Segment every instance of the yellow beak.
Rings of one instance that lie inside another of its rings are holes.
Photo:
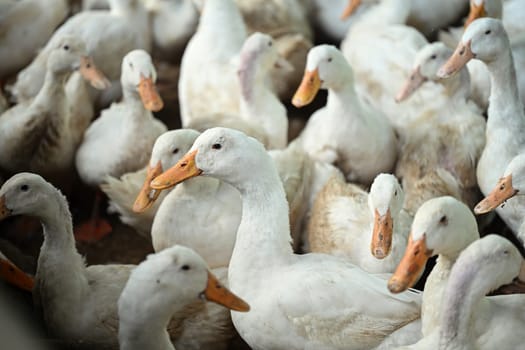
[[[166,171],[151,181],[151,188],[159,190],[164,189],[175,186],[177,184],[187,179],[200,175],[203,172],[199,169],[198,169],[195,162],[195,158],[197,154],[197,149],[188,153],[182,158],[171,168]]]
[[[81,57],[80,72],[84,79],[88,81],[95,88],[101,90],[108,88],[111,84],[109,80],[105,76],[96,66],[92,58],[88,56]]]
[[[389,255],[391,249],[393,230],[393,220],[391,216],[390,209],[382,216],[380,216],[376,208],[374,216],[374,222],[372,238],[371,243],[371,253],[378,259],[382,259]]]
[[[315,97],[321,86],[321,81],[318,73],[318,69],[311,71],[305,71],[302,81],[296,92],[293,97],[292,104],[297,107],[302,107],[312,102]]]
[[[460,42],[457,47],[453,54],[443,66],[437,71],[437,76],[441,78],[446,78],[452,75],[457,72],[467,64],[471,59],[475,57],[471,49],[471,42],[470,40],[466,43]]]
[[[423,238],[417,241],[413,241],[411,233],[410,235],[405,253],[396,270],[388,282],[388,289],[393,293],[401,293],[414,285],[425,267],[427,261],[432,255],[432,251],[426,247],[426,236],[423,234]]]
[[[162,191],[151,188],[150,183],[153,179],[161,174],[163,170],[160,160],[155,167],[148,167],[146,177],[142,187],[134,203],[133,207],[133,211],[139,213],[146,211],[147,209],[151,207]]]
[[[518,192],[518,190],[514,189],[512,185],[512,173],[506,176],[501,178],[500,179],[494,189],[481,201],[475,206],[474,211],[477,214],[483,214],[491,211],[495,209],[505,201],[516,195]]]
[[[207,286],[204,292],[203,291],[203,296],[209,301],[215,302],[228,308],[235,311],[246,312],[250,310],[250,306],[243,300],[237,296],[228,289],[222,285],[214,275],[210,272],[208,272],[208,277]]]
[[[145,78],[141,73],[138,89],[139,94],[143,103],[144,107],[148,110],[156,112],[161,110],[163,107],[163,101],[158,93],[151,77]]]

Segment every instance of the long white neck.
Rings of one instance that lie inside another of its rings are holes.
[[[33,107],[39,107],[52,112],[51,116],[63,116],[62,111],[57,110],[64,104],[60,103],[65,99],[65,85],[67,80],[70,75],[70,72],[57,73],[48,69],[45,76],[44,84],[36,96],[32,104]]]
[[[149,302],[143,303],[137,300],[136,295],[131,294],[129,295],[136,300],[125,300],[127,303],[126,307],[119,309],[119,341],[121,350],[134,350],[138,349],[161,350],[176,350],[171,342],[167,328],[171,318],[179,308],[175,303],[168,305],[160,305],[160,303]],[[126,294],[122,294],[122,298]],[[121,299],[118,303],[122,303]]]
[[[78,304],[78,300],[83,297],[84,292],[88,289],[88,283],[85,273],[85,267],[83,259],[75,248],[71,216],[66,199],[57,191],[56,195],[50,196],[43,211],[34,215],[39,218],[43,226],[44,240],[39,257],[36,277],[37,283],[35,288],[45,288],[45,292],[36,293],[46,300],[40,304],[53,310],[58,310],[65,312],[64,307]],[[67,312],[75,312],[75,310],[67,310]],[[53,314],[60,314],[57,311]]]
[[[421,314],[422,324],[422,331],[423,337],[430,335],[440,323],[441,307],[444,293],[451,269],[457,257],[451,258],[443,255],[439,255],[436,264],[432,270],[426,281],[422,301],[422,310]]]
[[[474,349],[474,342],[471,333],[473,312],[488,307],[488,301],[484,296],[492,290],[491,282],[482,266],[471,266],[474,264],[465,264],[456,267],[448,282],[443,306],[440,337],[440,350],[466,349]]]
[[[137,91],[133,88],[123,86],[122,93],[123,91],[123,95],[121,103],[129,106],[130,110],[136,111],[134,113],[130,113],[130,118],[137,117],[142,118],[146,117],[153,118],[153,114],[145,108],[139,95]]]
[[[251,169],[256,172],[253,177],[241,184],[231,184],[237,187],[241,194],[242,202],[242,217],[237,233],[235,245],[229,267],[229,284],[237,293],[241,293],[255,270],[260,270],[272,266],[279,266],[288,261],[293,256],[290,232],[287,200],[283,186],[272,160],[268,154],[264,154],[263,158],[258,161],[258,169]]]
[[[246,29],[240,12],[233,0],[206,0],[200,19],[197,34],[209,43],[213,43],[214,47],[213,50],[208,50],[208,55],[224,55],[223,57],[228,58],[240,51],[246,37]]]
[[[270,140],[268,147],[269,149],[280,148],[284,148],[287,143],[288,120],[286,109],[272,90],[267,70],[258,69],[256,60],[251,60],[253,61],[242,64],[239,78],[241,94],[240,105],[240,109],[241,117],[263,127]]]
[[[334,113],[328,113],[326,114],[335,118],[339,119],[346,116],[340,112],[345,112],[351,109],[359,113],[352,113],[352,118],[358,118],[364,114],[360,112],[362,108],[361,102],[358,98],[354,86],[351,84],[343,84],[341,85],[337,85],[329,88],[326,106],[327,110]]]

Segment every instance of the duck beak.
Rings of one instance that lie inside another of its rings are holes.
[[[4,259],[0,258],[0,278],[4,280],[8,283],[15,286],[20,289],[31,292],[34,286],[34,278],[30,276],[21,270],[9,261]]]
[[[417,281],[417,280],[424,269],[427,261],[432,255],[432,251],[426,247],[426,235],[424,234],[422,239],[414,242],[410,233],[407,246],[405,253],[396,270],[388,282],[388,289],[393,293],[399,293],[404,291],[413,286]]]
[[[6,203],[5,196],[1,196],[0,199],[0,220],[2,220],[10,216],[11,216],[12,212],[11,210],[7,208]]]
[[[133,207],[133,211],[137,213],[141,213],[145,211],[151,207],[162,191],[151,188],[150,184],[153,179],[161,174],[163,170],[162,165],[160,161],[158,161],[157,165],[153,167],[148,166],[147,173],[145,180],[141,189],[134,203]]]
[[[235,311],[246,312],[250,310],[250,306],[243,300],[237,296],[228,289],[221,284],[218,280],[212,273],[208,271],[208,279],[206,289],[201,294],[201,298],[217,303]]]
[[[512,186],[512,174],[507,175],[507,176],[500,178],[497,184],[493,190],[481,201],[475,206],[474,211],[477,214],[483,214],[492,211],[500,205],[505,201],[511,198],[516,195],[519,191]]]
[[[314,98],[319,90],[321,86],[321,81],[318,73],[318,69],[311,71],[305,71],[302,81],[296,92],[293,97],[292,104],[297,107],[302,107],[310,103]]]
[[[371,251],[372,255],[378,259],[382,259],[386,257],[390,253],[392,240],[393,228],[393,222],[389,208],[382,217],[379,213],[376,208],[374,216],[374,222],[372,238],[371,243]]]
[[[475,57],[474,53],[472,52],[471,45],[471,39],[466,43],[460,42],[457,47],[453,54],[443,66],[437,71],[437,76],[441,78],[446,78],[457,72],[468,63],[471,59]]]
[[[148,110],[155,112],[160,111],[163,107],[163,102],[160,96],[157,91],[154,83],[152,77],[146,78],[141,74],[139,83],[138,87],[138,91],[144,106]]]
[[[399,91],[395,99],[396,102],[398,103],[403,101],[412,95],[427,79],[422,75],[420,71],[420,66],[414,68],[409,77],[405,82],[403,86]]]
[[[151,188],[160,190],[175,186],[177,184],[187,179],[200,175],[203,172],[196,165],[195,158],[197,154],[197,149],[188,153],[181,159],[172,167],[160,175],[155,178],[151,182]]]
[[[88,81],[95,88],[99,90],[103,90],[109,87],[111,84],[104,74],[97,68],[92,58],[88,56],[82,56],[80,64],[80,72],[84,79]]]
[[[361,3],[362,0],[349,0],[347,5],[343,11],[343,12],[340,17],[341,20],[345,20],[354,13]]]
[[[470,11],[464,25],[464,29],[465,29],[475,20],[486,16],[485,8],[483,2],[481,5],[477,5],[473,2],[471,0],[470,5]]]

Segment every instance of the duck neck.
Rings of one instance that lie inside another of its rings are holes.
[[[38,94],[36,96],[32,104],[34,106],[39,106],[47,110],[55,111],[62,106],[62,102],[65,98],[65,85],[67,80],[70,75],[70,72],[54,72],[48,69],[46,73],[44,83]],[[49,113],[53,116],[62,116],[62,113]]]
[[[127,307],[119,309],[119,342],[121,345],[121,350],[148,349],[153,350],[175,350],[170,338],[167,328],[170,320],[176,311],[165,305],[158,305],[162,307],[148,308],[149,303],[137,303],[137,300],[129,300]],[[143,328],[147,325],[147,331]]]
[[[254,271],[265,269],[271,266],[281,266],[293,256],[288,211],[288,205],[284,189],[274,164],[269,155],[265,154],[265,158],[257,164],[257,174],[237,187],[241,194],[242,202],[242,215],[229,268],[229,276],[230,286],[239,292],[251,277]]]
[[[214,50],[210,50],[206,53],[212,55],[225,54],[229,57],[234,54],[237,54],[240,50],[246,37],[246,29],[240,12],[233,0],[214,0],[212,1],[206,1],[200,17],[198,31],[198,35],[206,37],[206,41],[214,43]]]
[[[487,127],[487,131],[494,129],[503,128],[511,133],[518,138],[513,139],[513,143],[519,140],[525,141],[525,117],[523,113],[523,106],[519,96],[513,59],[509,48],[508,52],[501,53],[496,60],[486,63],[490,73],[491,83],[491,90],[489,102]],[[494,140],[494,142],[502,142],[499,140]],[[489,137],[486,142],[490,142]]]
[[[37,280],[46,280],[45,284],[37,283],[37,287],[45,285],[46,293],[37,293],[47,299],[42,302],[42,306],[48,306],[52,309],[61,309],[60,305],[69,305],[80,298],[83,291],[87,286],[87,281],[84,274],[85,268],[83,259],[77,251],[73,234],[71,214],[65,197],[57,190],[57,195],[51,196],[42,212],[36,214],[43,226],[44,241],[39,255],[37,271]],[[74,312],[72,309],[67,312]],[[58,305],[49,305],[54,303]]]
[[[458,256],[452,258],[444,255],[439,255],[436,263],[425,284],[425,290],[422,299],[422,310],[421,314],[422,324],[422,333],[424,337],[427,336],[439,325],[442,301],[444,292],[451,269],[457,257]]]
[[[473,311],[488,307],[487,301],[484,296],[492,290],[489,280],[484,269],[480,269],[472,264],[463,264],[460,266],[456,266],[452,275],[450,276],[444,296],[445,303],[442,306],[440,337],[440,350],[473,349],[471,334],[472,317]]]
[[[146,110],[138,93],[135,89],[131,88],[123,88],[122,91],[123,95],[121,104],[122,103],[130,107],[133,111],[138,111],[141,113],[132,113],[131,112],[132,116],[141,117],[147,116],[154,117],[150,111]]]
[[[342,84],[338,85],[334,85],[329,88],[326,106],[326,109],[335,113],[328,113],[328,114],[338,118],[345,116],[341,114],[342,111],[346,111],[350,108],[354,109],[361,108],[361,103],[358,98],[353,84]],[[361,114],[360,113],[355,113],[357,119]]]

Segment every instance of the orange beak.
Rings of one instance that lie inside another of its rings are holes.
[[[343,11],[340,18],[341,20],[345,20],[346,19],[354,13],[361,3],[361,0],[349,0],[347,5]]]
[[[471,0],[470,7],[470,11],[468,16],[465,22],[464,27],[465,29],[475,20],[486,16],[485,7],[484,9],[484,4],[478,5],[474,4]]]
[[[420,66],[414,68],[409,77],[405,82],[403,86],[399,91],[395,99],[397,103],[403,101],[412,95],[427,79],[422,75],[420,71]]]
[[[411,233],[409,239],[405,253],[396,270],[388,282],[388,289],[393,293],[401,293],[414,285],[425,267],[427,261],[432,255],[432,251],[426,247],[426,236],[423,234],[423,238],[417,241],[413,241]]]
[[[197,154],[197,150],[188,153],[181,159],[172,167],[151,181],[151,188],[155,189],[160,190],[175,186],[177,184],[187,179],[200,175],[202,172],[202,170],[198,169],[195,162],[195,158]]]
[[[393,229],[393,221],[390,213],[390,209],[381,217],[379,213],[376,208],[374,216],[374,224],[372,237],[371,244],[371,253],[378,259],[382,259],[389,255],[391,249]]]
[[[28,275],[13,264],[10,261],[0,258],[0,277],[8,283],[17,287],[23,290],[31,292],[34,286],[34,278]]]
[[[208,277],[207,286],[203,293],[201,294],[206,300],[214,302],[224,306],[232,310],[243,312],[246,312],[250,310],[250,306],[243,300],[237,296],[228,289],[222,285],[214,275],[210,272],[208,272]]]
[[[321,81],[318,73],[318,69],[311,71],[305,71],[302,81],[296,92],[293,97],[292,104],[297,107],[302,107],[310,103],[315,97],[321,86]]]
[[[139,213],[146,211],[147,209],[151,207],[162,191],[151,188],[150,183],[153,179],[161,174],[163,170],[160,160],[155,167],[148,167],[147,174],[145,180],[141,189],[134,203],[133,207],[133,211]]]
[[[108,88],[111,84],[109,80],[105,76],[96,66],[92,58],[88,56],[81,57],[80,72],[84,79],[88,81],[95,88],[101,90]]]
[[[138,91],[144,106],[148,110],[156,112],[159,111],[163,108],[163,103],[162,99],[158,93],[151,77],[146,78],[141,74],[139,83],[138,87]]]
[[[471,59],[475,57],[471,49],[471,42],[470,40],[466,43],[460,42],[457,47],[453,54],[443,66],[437,71],[437,76],[441,78],[446,78],[457,72],[467,64]]]
[[[508,199],[509,199],[516,195],[519,191],[513,188],[512,183],[512,174],[508,174],[510,175],[500,178],[497,184],[493,190],[481,201],[475,206],[474,211],[477,214],[483,214],[492,211]]]
[[[0,197],[0,220],[2,220],[10,216],[11,214],[11,210],[8,209],[5,203],[5,196],[1,196],[3,197]]]

